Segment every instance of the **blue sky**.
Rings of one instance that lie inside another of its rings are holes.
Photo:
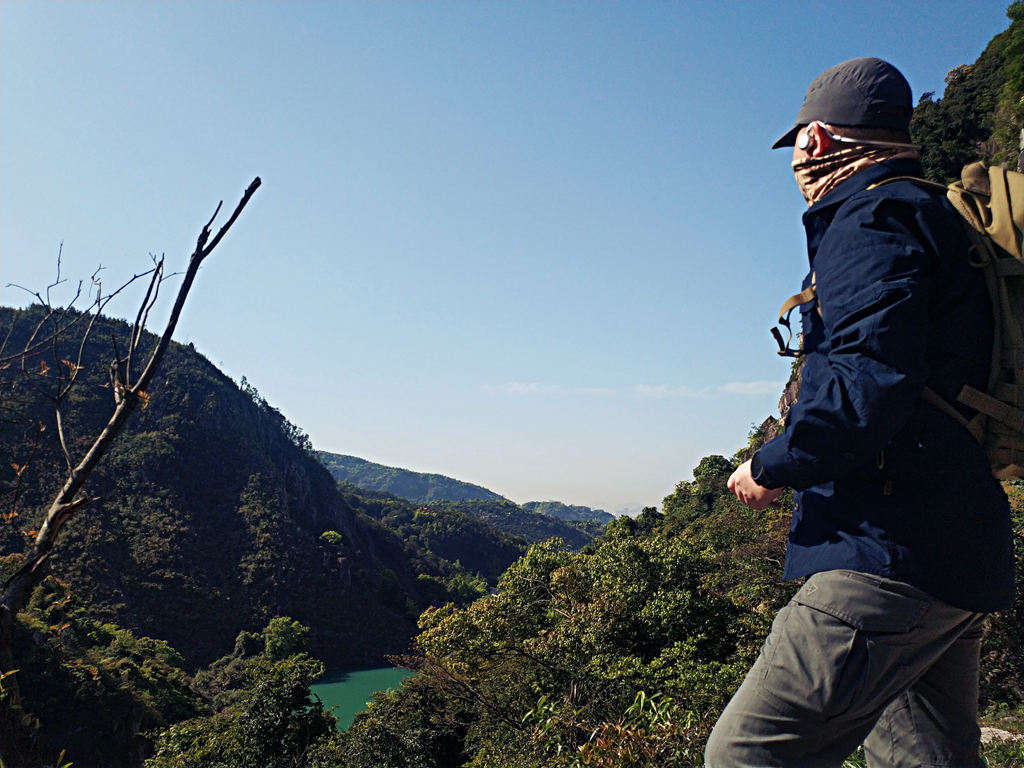
[[[177,333],[236,379],[244,375],[322,448],[480,483],[518,501],[552,498],[608,508],[657,503],[705,454],[735,452],[751,427],[772,413],[788,369],[767,332],[780,300],[797,289],[806,265],[799,215],[803,209],[784,152],[769,152],[769,144],[791,124],[810,79],[836,61],[867,54],[886,58],[906,73],[915,93],[942,90],[945,72],[977,57],[990,37],[1006,27],[1005,1],[973,0],[970,14],[957,2],[297,3],[0,3],[0,282],[45,286],[62,240],[66,273],[85,276],[102,262],[110,281],[136,271],[153,251],[180,265],[218,200],[231,207],[254,174],[265,182],[236,228],[202,270]],[[23,297],[4,287],[0,302],[22,305]],[[130,296],[112,314],[132,313]]]

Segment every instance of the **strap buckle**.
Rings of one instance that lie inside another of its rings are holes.
[[[792,341],[792,331],[787,317],[784,321],[780,319],[780,323],[785,326],[789,334],[789,338],[784,340],[782,334],[777,327],[771,327],[770,331],[779,346],[778,355],[785,357],[799,358],[805,353],[799,349],[793,349],[789,347],[789,342]]]

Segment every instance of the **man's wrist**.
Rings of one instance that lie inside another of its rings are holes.
[[[756,484],[769,489],[778,489],[782,484],[774,482],[760,458],[759,452],[755,452],[751,460],[750,470],[752,479]]]

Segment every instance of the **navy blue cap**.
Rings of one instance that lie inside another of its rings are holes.
[[[772,145],[772,149],[794,145],[796,137],[802,127],[815,120],[832,125],[891,129],[897,131],[908,131],[912,113],[911,90],[907,80],[894,66],[878,58],[864,57],[842,62],[826,70],[812,81],[797,116],[795,126]]]

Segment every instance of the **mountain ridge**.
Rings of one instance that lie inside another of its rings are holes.
[[[376,463],[360,457],[317,450],[316,455],[336,480],[350,482],[354,485],[365,490],[386,492],[413,502],[422,503],[438,500],[453,501],[486,500],[508,500],[504,496],[478,485],[436,473],[427,473]]]
[[[514,502],[501,495],[482,486],[437,473],[428,473],[382,464],[349,454],[338,454],[317,449],[316,455],[337,481],[348,483],[367,492],[389,494],[415,503],[477,501]],[[526,511],[569,522],[583,522],[594,520],[603,524],[611,521],[616,517],[602,509],[596,509],[580,505],[572,505],[559,501],[529,501],[518,505]]]

